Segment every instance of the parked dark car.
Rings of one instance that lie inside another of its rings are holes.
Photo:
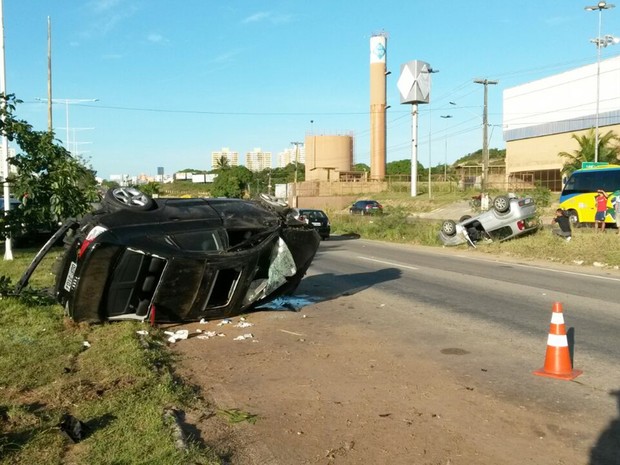
[[[66,251],[57,265],[54,294],[71,318],[77,321],[95,322],[124,319],[145,320],[164,322],[222,318],[246,312],[277,297],[294,291],[312,262],[320,242],[320,237],[314,229],[290,216],[288,205],[267,196],[251,201],[221,198],[168,198],[154,199],[133,188],[110,189],[101,202],[101,208],[79,221],[68,220],[50,241],[65,235]],[[24,287],[38,263],[36,257],[16,287],[17,293]],[[39,261],[52,246],[49,241],[37,255]]]
[[[383,214],[383,206],[378,202],[374,200],[358,200],[350,207],[349,212],[352,214],[359,214],[363,215],[376,214]]]
[[[323,240],[329,239],[331,231],[331,225],[328,216],[324,211],[316,209],[300,209],[294,208],[291,212],[294,218],[304,222],[314,228]]]

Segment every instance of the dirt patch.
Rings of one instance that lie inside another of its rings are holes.
[[[563,464],[587,463],[587,440],[574,431],[567,432],[561,412],[526,408],[511,398],[501,398],[489,390],[486,370],[482,368],[466,377],[458,375],[443,364],[419,356],[415,340],[394,339],[383,330],[385,323],[376,308],[358,296],[344,296],[334,301],[315,304],[299,312],[279,311],[260,312],[247,316],[253,327],[216,326],[217,322],[187,326],[194,336],[196,329],[223,331],[227,336],[202,339],[194,338],[174,344],[174,350],[182,356],[181,374],[202,387],[204,395],[213,403],[213,414],[195,418],[197,430],[205,443],[212,445],[233,464],[420,464],[483,465],[536,463]],[[217,411],[234,408],[258,417],[254,424],[244,421],[233,423]],[[468,351],[456,346],[448,346],[438,355],[454,362],[468,356]],[[249,333],[254,336],[240,341],[234,337]]]

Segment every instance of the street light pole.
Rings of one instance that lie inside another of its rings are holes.
[[[91,102],[97,102],[99,99],[51,99],[51,103],[65,103],[66,119],[66,134],[65,147],[70,153],[70,140],[69,117],[69,105],[72,104]],[[35,100],[42,101],[46,101],[50,104],[50,99],[44,99],[38,98]]]
[[[448,144],[447,129],[446,127],[445,142],[445,149],[444,170],[444,181],[448,182],[447,181],[447,162]],[[449,119],[453,117],[452,115],[440,115],[441,118],[445,119]]]
[[[304,144],[302,143],[304,142],[296,142],[294,141],[290,143],[296,147],[295,152],[295,160],[294,183],[294,208],[298,207],[298,199],[297,201],[298,194],[297,189],[298,191],[298,166],[299,150],[299,146]]]
[[[608,9],[614,8],[615,5],[606,3],[605,1],[601,1],[593,6],[586,6],[584,10],[591,11],[598,10],[598,34],[596,39],[592,39],[591,42],[595,44],[597,48],[597,71],[596,94],[595,129],[594,162],[598,162],[599,148],[599,117],[600,95],[600,66],[601,48],[614,43],[614,38],[610,36],[601,37],[602,21],[602,11]]]

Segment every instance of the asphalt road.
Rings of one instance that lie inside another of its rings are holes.
[[[617,413],[616,400],[610,392],[620,389],[620,372],[617,368],[620,345],[620,273],[551,264],[520,261],[501,261],[476,251],[450,248],[437,249],[388,244],[371,241],[334,237],[324,243],[297,293],[321,300],[331,300],[343,295],[358,295],[375,305],[383,323],[374,328],[408,344],[414,331],[419,355],[441,361],[450,369],[464,376],[481,369],[494,371],[492,390],[506,396],[570,408],[596,420],[612,420]],[[573,382],[553,381],[530,374],[543,365],[553,302],[562,303],[570,341],[573,345],[574,367],[585,372]],[[476,355],[455,360],[442,355],[446,349],[460,349]]]

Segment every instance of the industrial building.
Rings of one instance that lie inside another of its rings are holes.
[[[620,136],[620,56],[616,56],[597,63],[592,64],[507,89],[503,93],[503,134],[506,145],[506,176],[509,183],[523,182],[533,185],[539,184],[556,191],[561,189],[562,180],[560,171],[564,162],[558,153],[578,151],[578,143],[571,137],[584,135],[598,125],[600,136],[612,130]]]
[[[353,163],[353,135],[322,135],[310,134],[305,137],[306,158],[305,167],[305,177],[306,181],[337,181],[341,180],[341,173],[347,173],[351,172]]]

